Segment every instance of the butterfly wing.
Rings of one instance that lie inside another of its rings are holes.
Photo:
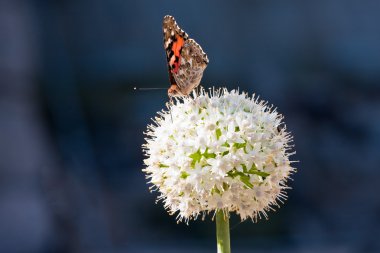
[[[188,39],[185,43],[182,49],[181,54],[181,60],[178,72],[174,73],[173,74],[177,84],[180,88],[182,95],[188,95],[195,88],[199,85],[203,75],[203,73],[209,61],[206,54],[205,54],[200,46],[192,39]]]
[[[169,77],[171,85],[168,91],[168,96],[184,96],[189,94],[191,90],[198,86],[202,77],[204,69],[205,69],[208,63],[207,55],[203,51],[199,45],[186,34],[178,25],[172,16],[168,15],[164,17],[163,24],[164,46],[168,64]]]
[[[188,39],[188,35],[178,26],[173,16],[168,15],[163,18],[163,33],[164,45],[167,61],[168,66],[169,78],[171,86],[168,91],[169,95],[174,94],[180,93],[180,90],[173,75],[173,73],[177,72],[179,67],[180,61],[180,52],[183,46],[185,41]]]

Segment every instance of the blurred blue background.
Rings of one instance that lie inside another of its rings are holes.
[[[278,107],[295,139],[298,172],[290,183],[289,200],[276,212],[272,212],[268,221],[262,220],[257,224],[247,221],[242,223],[233,215],[231,222],[232,252],[380,252],[380,169],[380,5],[378,1],[327,0],[313,1],[167,1],[75,0],[70,1],[0,0],[0,252],[215,252],[215,228],[210,219],[177,225],[174,217],[168,215],[161,204],[155,205],[155,194],[149,193],[143,173],[142,148],[144,128],[168,100],[165,90],[135,92],[132,87],[169,87],[167,68],[163,46],[161,25],[163,16],[169,14],[175,17],[182,28],[202,46],[211,61],[202,80],[203,87],[226,86],[258,94]]]

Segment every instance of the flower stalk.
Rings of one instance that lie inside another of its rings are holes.
[[[217,248],[217,252],[220,253],[231,253],[230,246],[229,220],[229,216],[224,214],[223,210],[218,210],[216,213],[216,228]]]

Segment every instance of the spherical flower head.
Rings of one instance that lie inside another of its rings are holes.
[[[143,169],[147,178],[152,185],[151,189],[160,192],[158,199],[164,201],[164,206],[171,214],[178,213],[178,221],[195,219],[201,214],[222,210],[226,213],[235,211],[243,220],[250,218],[254,221],[262,217],[267,218],[267,211],[272,210],[286,199],[287,180],[295,169],[291,166],[290,155],[294,153],[290,144],[292,139],[283,122],[283,117],[270,106],[253,95],[251,99],[247,94],[233,90],[219,89],[208,92],[202,89],[199,94],[193,93],[192,97],[179,98],[165,110],[160,111],[154,120],[154,124],[148,125],[146,143],[142,146],[147,157],[144,162],[147,167]]]

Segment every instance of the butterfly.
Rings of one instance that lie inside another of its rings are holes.
[[[199,85],[203,75],[203,73],[209,62],[208,58],[206,54],[199,45],[199,44],[189,37],[187,33],[182,30],[175,21],[174,17],[168,15],[163,18],[163,28],[164,46],[166,54],[168,66],[169,78],[171,86],[169,87],[168,92],[169,97],[178,96],[184,96],[189,95],[191,91]]]

